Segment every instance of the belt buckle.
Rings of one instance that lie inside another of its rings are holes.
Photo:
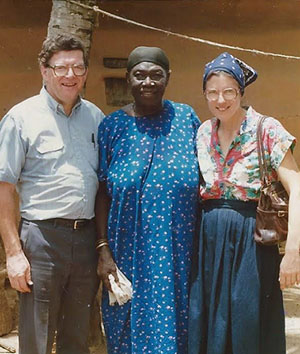
[[[80,226],[80,220],[75,220],[73,225],[73,229],[76,230],[80,228],[79,224]]]

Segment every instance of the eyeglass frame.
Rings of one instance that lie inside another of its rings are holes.
[[[87,71],[87,66],[84,64],[76,64],[67,66],[65,65],[51,65],[49,64],[46,66],[52,69],[55,76],[58,77],[62,77],[67,75],[71,68],[74,75],[75,76],[81,77],[85,75]],[[57,75],[56,70],[55,72],[56,67],[62,67],[66,68],[66,73],[62,75]],[[85,69],[83,74],[79,75],[77,75],[74,71],[74,67],[80,67],[78,66],[82,67],[81,66]]]
[[[217,101],[221,93],[223,98],[226,101],[235,100],[239,93],[241,93],[240,89],[232,88],[229,87],[221,91],[215,90],[209,90],[211,91],[215,91],[217,95],[218,95],[216,99],[209,99],[207,96],[207,90],[204,91],[204,95],[206,99],[210,102],[214,102]],[[226,91],[227,90],[231,90],[235,91],[236,94],[235,97],[229,99],[224,97],[224,91]]]

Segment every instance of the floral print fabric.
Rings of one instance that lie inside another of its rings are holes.
[[[217,118],[206,121],[200,126],[197,136],[197,143],[198,159],[202,175],[205,183],[200,186],[200,194],[203,199],[233,199],[245,201],[252,200],[258,200],[261,186],[257,149],[256,131],[259,118],[262,115],[258,113],[251,107],[249,107],[244,120],[241,125],[239,132],[231,144],[227,156],[223,155],[219,144],[217,131],[219,122]],[[284,129],[280,122],[270,116],[264,121],[263,128],[263,142],[268,165],[269,177],[271,181],[277,179],[277,170],[289,148],[293,150],[295,143],[295,138]]]
[[[195,229],[197,204],[199,187],[199,177],[195,143],[197,131],[200,123],[191,106],[165,101],[162,115],[147,117],[129,117],[123,110],[119,110],[104,119],[99,128],[100,163],[99,180],[106,182],[108,194],[112,198],[108,224],[108,234],[109,242],[116,264],[133,285],[133,299],[122,306],[109,306],[107,292],[103,293],[103,317],[107,338],[109,353],[136,354],[183,354],[187,352],[188,291],[193,237]]]

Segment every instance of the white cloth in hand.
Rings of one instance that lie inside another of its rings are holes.
[[[109,303],[111,306],[116,304],[117,302],[120,306],[124,304],[132,298],[132,287],[131,283],[119,269],[117,267],[117,274],[119,281],[119,283],[117,284],[113,275],[109,273],[108,279],[109,279],[112,291],[113,292],[109,291]]]

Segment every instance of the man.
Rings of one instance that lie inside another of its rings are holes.
[[[104,114],[93,104],[79,97],[87,76],[88,60],[82,43],[74,38],[60,35],[52,39],[46,39],[39,55],[40,69],[44,85],[39,95],[30,98],[13,107],[0,122],[0,232],[4,242],[7,260],[7,270],[12,287],[20,292],[20,308],[19,331],[20,354],[50,354],[56,332],[57,354],[89,354],[87,342],[91,306],[98,286],[98,280],[96,272],[97,260],[95,248],[94,202],[98,185],[96,172],[98,164],[97,129]],[[21,220],[18,234],[15,196],[16,187],[19,194]]]

